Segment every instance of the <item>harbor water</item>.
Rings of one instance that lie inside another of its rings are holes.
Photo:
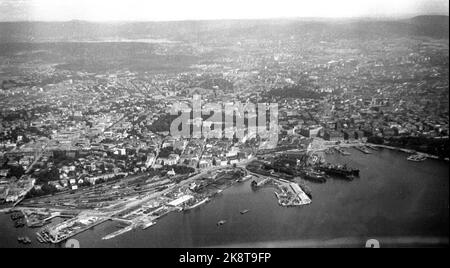
[[[157,224],[145,230],[137,229],[110,240],[102,240],[101,238],[117,230],[117,222],[108,222],[76,236],[82,247],[243,247],[320,247],[324,246],[353,247],[363,247],[368,239],[378,239],[382,246],[448,246],[449,226],[449,170],[447,161],[427,160],[423,162],[411,162],[406,160],[407,155],[400,152],[383,149],[372,154],[365,154],[355,149],[347,149],[351,156],[327,155],[328,162],[345,164],[361,170],[361,177],[352,181],[330,179],[324,184],[307,183],[313,194],[312,204],[295,208],[279,207],[272,188],[265,188],[254,191],[250,186],[250,181],[235,185],[207,204],[187,212],[177,212],[160,219]],[[33,241],[32,247],[54,247],[54,245],[43,245],[36,242],[33,229],[15,229],[8,215],[0,215],[0,247],[26,247],[17,243],[17,236],[29,236]],[[225,220],[226,224],[217,227],[217,222]],[[244,215],[239,212],[249,210]]]

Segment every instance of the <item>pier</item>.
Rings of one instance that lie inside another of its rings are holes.
[[[362,146],[355,146],[354,148],[361,152],[365,154],[371,154],[371,153],[366,147]]]
[[[49,233],[47,241],[54,244],[57,244],[86,231],[94,227],[104,223],[110,220],[110,218],[101,218],[94,222],[84,227],[77,230],[73,230],[72,233],[70,230],[65,232],[64,229],[70,229],[71,225],[72,226],[80,220],[77,218],[73,219],[68,221],[70,222],[64,222],[60,224],[60,228],[53,228],[56,229],[56,235],[53,235]],[[42,237],[39,232],[37,235]],[[48,234],[48,231],[43,231],[44,233],[47,232]]]
[[[135,226],[131,225],[127,227],[126,227],[115,232],[102,238],[102,240],[109,240],[121,235],[130,231],[134,229],[134,227]]]
[[[283,180],[276,180],[276,184],[277,183],[282,193],[274,192],[277,198],[280,206],[288,207],[301,206],[311,204],[312,200],[308,196],[298,184]]]

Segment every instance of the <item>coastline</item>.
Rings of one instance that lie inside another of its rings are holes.
[[[398,151],[405,153],[412,154],[418,154],[426,157],[431,159],[438,160],[442,160],[449,163],[450,159],[448,158],[443,159],[438,156],[420,152],[415,150],[408,149],[397,147],[385,145],[381,145],[369,143],[366,144],[368,144],[375,147]]]
[[[439,156],[433,155],[426,153],[420,152],[415,150],[392,146],[387,145],[383,145],[366,142],[359,142],[355,141],[346,143],[337,144],[328,142],[323,140],[316,140],[311,143],[306,152],[322,152],[328,149],[333,148],[352,148],[360,146],[371,146],[390,150],[397,151],[409,154],[417,154],[431,159],[444,161],[445,162],[449,162],[450,160],[449,158],[440,158]],[[285,152],[298,151],[296,150],[288,150]]]

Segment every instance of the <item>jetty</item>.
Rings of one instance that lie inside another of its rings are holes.
[[[109,240],[121,235],[130,231],[134,229],[134,227],[135,226],[131,225],[127,227],[126,227],[115,232],[102,238],[102,240]]]

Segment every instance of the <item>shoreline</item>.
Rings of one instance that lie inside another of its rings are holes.
[[[416,154],[424,156],[431,159],[437,160],[441,160],[447,162],[449,162],[450,160],[449,158],[445,158],[443,159],[438,156],[420,152],[415,150],[402,148],[398,147],[391,146],[385,145],[381,145],[369,143],[366,144],[379,148],[382,148],[397,151],[410,154]]]

